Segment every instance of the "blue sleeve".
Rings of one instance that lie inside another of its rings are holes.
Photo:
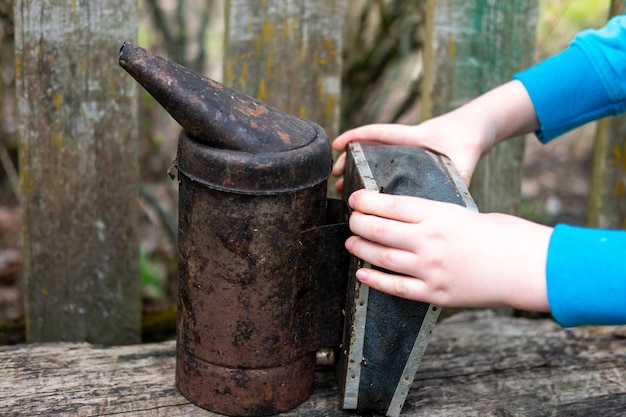
[[[626,324],[626,231],[607,230],[557,225],[552,234],[549,246],[546,270],[548,299],[553,316],[562,326]]]
[[[522,72],[515,74],[514,78],[522,82],[529,93],[537,114],[540,126],[537,136],[544,143],[587,122],[626,111],[626,15],[621,15],[610,20],[605,27],[599,30],[587,30],[579,33],[566,50]]]

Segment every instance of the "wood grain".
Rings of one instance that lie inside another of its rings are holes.
[[[446,0],[428,0],[424,49],[424,76],[422,102],[422,120],[443,114],[459,107],[491,89],[510,80],[514,73],[532,65],[535,46],[535,33],[538,16],[538,2],[517,0],[505,2]],[[524,153],[524,140],[520,137],[501,143],[480,161],[473,175],[470,191],[481,212],[499,212],[513,214],[517,213],[520,202],[522,160]]]
[[[228,0],[225,7],[226,21],[224,67],[224,84],[252,96],[285,112],[303,117],[317,123],[324,128],[331,139],[338,133],[341,80],[341,54],[345,1],[265,0]]]
[[[24,289],[27,340],[35,342],[71,341],[109,344],[138,343],[140,339],[141,306],[139,284],[137,115],[136,84],[117,64],[118,51],[123,41],[136,37],[136,3],[126,1],[80,1],[17,0],[15,6],[16,77],[20,155],[20,188],[23,225]]]
[[[463,312],[436,326],[401,416],[586,416],[590,415],[621,416],[626,408],[626,327],[596,327],[563,329],[550,320],[531,320],[495,316],[488,312]],[[18,345],[0,349],[0,410],[7,416],[99,416],[116,415],[149,416],[217,416],[191,404],[177,392],[174,380],[175,342],[109,347],[70,343]],[[315,390],[306,403],[283,415],[292,417],[351,416],[356,414],[340,410],[335,378],[329,367],[317,371]]]

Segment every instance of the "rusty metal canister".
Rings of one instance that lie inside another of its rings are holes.
[[[332,164],[331,146],[322,128],[311,122],[282,112],[131,44],[125,44],[120,51],[120,64],[184,127],[179,139],[177,159],[179,182],[179,289],[176,381],[180,392],[195,404],[219,414],[249,416],[271,415],[291,409],[307,399],[313,384],[316,342],[312,323],[315,319],[315,259],[308,253],[313,250],[305,237],[307,231],[325,225],[326,183]]]

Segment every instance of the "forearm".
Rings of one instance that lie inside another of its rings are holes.
[[[485,155],[497,144],[507,139],[536,131],[540,125],[531,99],[523,84],[516,79],[491,90],[448,114],[447,116],[456,122],[476,130],[473,136],[481,142],[477,145],[481,150],[481,154]]]

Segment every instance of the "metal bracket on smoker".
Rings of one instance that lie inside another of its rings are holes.
[[[338,353],[337,372],[343,408],[364,411],[374,411],[392,417],[399,416],[440,312],[439,306],[399,298],[374,290],[356,280],[355,271],[364,265],[362,260],[352,257],[348,279],[343,340]],[[344,199],[355,190],[363,188],[376,192],[417,196],[429,199],[459,204],[477,212],[477,208],[460,176],[448,158],[425,150],[398,146],[374,146],[355,143],[349,145],[345,172]]]

